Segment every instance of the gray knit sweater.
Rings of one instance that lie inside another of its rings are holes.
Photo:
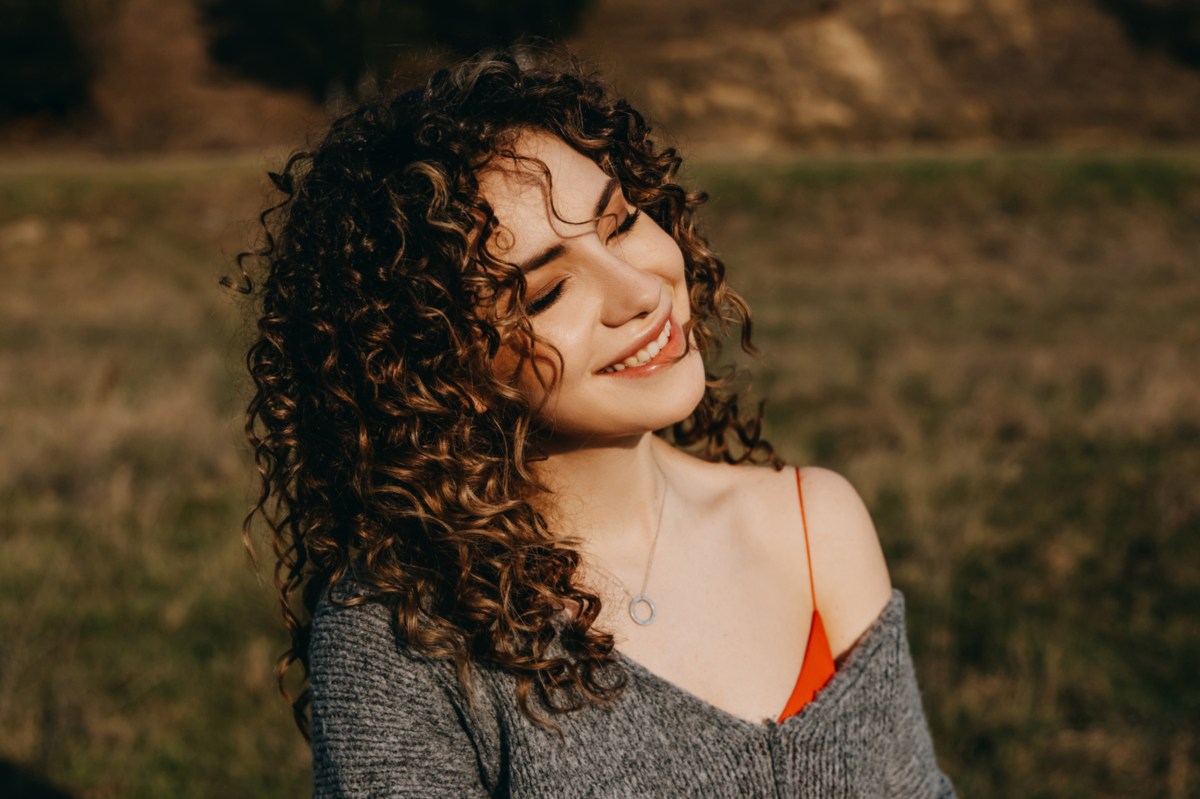
[[[539,728],[518,711],[512,676],[481,667],[476,715],[470,713],[449,662],[430,660],[396,643],[386,611],[373,602],[345,610],[323,600],[315,616],[311,643],[314,791],[315,797],[699,797],[954,797],[953,787],[938,768],[923,713],[905,632],[903,596],[897,591],[826,687],[799,713],[784,720],[753,723],[719,709],[618,653],[630,681],[617,703],[556,716],[564,737]]]

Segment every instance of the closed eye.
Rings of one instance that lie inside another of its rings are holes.
[[[548,309],[560,298],[567,280],[565,279],[554,285],[550,290],[528,302],[526,306],[526,313],[531,316],[536,315]],[[641,209],[636,209],[626,217],[609,237],[609,242],[628,233],[635,225],[641,217]]]
[[[609,237],[608,240],[611,241],[629,232],[641,217],[641,209],[637,209],[627,216]]]
[[[538,297],[530,301],[526,306],[526,313],[532,316],[540,313],[544,311],[554,304],[561,296],[566,280],[566,278],[558,283],[552,288]]]

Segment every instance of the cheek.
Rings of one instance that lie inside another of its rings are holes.
[[[685,261],[682,250],[676,241],[665,231],[656,225],[654,229],[654,239],[653,243],[654,263],[659,265],[657,271],[672,285],[677,297],[687,295],[687,287]]]
[[[684,259],[681,251],[672,241],[674,258],[673,259],[669,278],[677,312],[677,319],[687,319],[691,317],[691,303],[689,287]]]
[[[683,264],[683,254],[679,245],[669,232],[656,222],[652,224],[652,240],[651,244],[659,254],[661,261],[672,263],[672,270],[677,269],[682,274]]]

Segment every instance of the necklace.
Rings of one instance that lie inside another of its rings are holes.
[[[628,608],[630,616],[634,622],[642,626],[651,624],[656,616],[656,604],[645,592],[656,546],[661,530],[667,495],[667,486],[664,479],[664,487],[655,534],[652,543],[641,587],[637,595],[631,597]],[[648,615],[639,614],[639,608],[644,605],[649,609]]]

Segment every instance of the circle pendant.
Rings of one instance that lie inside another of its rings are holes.
[[[647,625],[654,621],[656,614],[656,607],[652,599],[644,594],[639,594],[631,599],[629,607],[629,612],[633,620],[640,625]],[[649,615],[646,617],[639,615],[639,606],[643,603],[649,607]]]

